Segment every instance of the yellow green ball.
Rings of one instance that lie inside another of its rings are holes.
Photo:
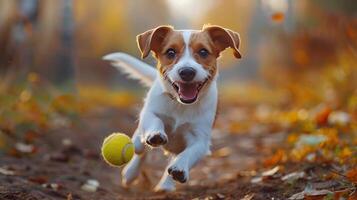
[[[101,150],[104,160],[110,165],[118,167],[127,163],[131,160],[134,154],[134,146],[130,138],[126,135],[122,133],[113,133],[104,139]]]

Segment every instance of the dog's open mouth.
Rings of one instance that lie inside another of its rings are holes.
[[[201,82],[194,82],[190,83],[180,82],[173,82],[172,85],[178,94],[181,102],[188,104],[194,103],[197,99],[199,93],[202,88],[207,81],[206,79],[205,81]]]

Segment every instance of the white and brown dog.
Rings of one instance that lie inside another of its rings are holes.
[[[160,191],[168,191],[176,189],[174,180],[183,183],[188,181],[190,169],[201,159],[210,152],[211,132],[215,119],[217,107],[217,78],[218,74],[217,61],[222,51],[229,47],[233,49],[235,58],[242,58],[239,50],[240,38],[238,33],[222,27],[209,25],[200,30],[175,30],[170,26],[160,26],[145,32],[137,36],[137,42],[143,58],[147,57],[152,50],[157,61],[157,70],[132,56],[122,53],[115,53],[104,56],[104,60],[111,61],[113,65],[119,68],[135,79],[139,80],[150,87],[144,106],[140,114],[139,124],[132,138],[135,146],[135,155],[128,165],[122,170],[123,184],[128,185],[138,177],[140,168],[144,161],[146,150],[145,146],[154,147],[162,147],[171,154],[171,160],[155,190]]]

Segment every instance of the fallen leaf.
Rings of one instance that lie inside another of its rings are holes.
[[[88,192],[96,192],[99,186],[100,185],[98,181],[94,179],[90,179],[86,181],[86,183],[81,186],[81,189]]]
[[[261,177],[255,177],[251,179],[251,183],[258,183],[263,181],[263,178]]]
[[[327,123],[328,119],[329,116],[332,111],[332,109],[328,107],[321,107],[319,111],[316,113],[315,120],[318,125],[325,125]]]
[[[35,183],[42,184],[46,183],[48,181],[48,177],[44,176],[37,176],[35,177],[29,177],[28,180]]]
[[[273,166],[279,163],[279,162],[284,160],[285,159],[286,159],[285,151],[281,149],[279,149],[273,156],[265,160],[264,161],[264,166],[266,167]]]
[[[332,125],[339,125],[343,126],[347,125],[350,121],[351,119],[349,114],[345,112],[339,111],[335,111],[331,113],[328,117],[328,123]]]
[[[9,170],[10,169],[0,168],[0,173],[4,175],[11,176],[15,175],[15,171]]]
[[[226,196],[220,193],[217,193],[216,196],[220,199],[224,199],[225,197]]]
[[[262,176],[268,177],[266,176],[272,176],[279,171],[280,167],[278,166],[275,167],[269,170],[262,173]]]
[[[291,200],[303,200],[305,196],[305,195],[304,191],[297,193],[292,195],[292,196],[287,199]]]
[[[282,22],[283,21],[285,17],[284,13],[280,12],[275,12],[277,13],[273,13],[271,16],[272,20],[275,22]]]
[[[314,200],[321,199],[321,197],[323,197],[329,194],[333,194],[334,193],[328,190],[322,189],[324,190],[317,190],[312,188],[311,185],[307,185],[304,191],[297,193],[288,198],[290,200],[298,200],[307,199]]]
[[[44,183],[46,184],[42,184],[42,187],[54,190],[54,191],[58,191],[61,187],[62,189],[62,186],[56,183]]]
[[[23,153],[33,153],[35,152],[35,148],[34,146],[30,144],[26,144],[18,142],[18,143],[15,144],[15,149],[20,152]]]
[[[306,173],[304,172],[292,172],[294,173],[290,173],[286,175],[281,178],[282,181],[292,181],[302,178],[306,176]]]
[[[346,173],[346,177],[348,178],[348,180],[354,183],[357,183],[357,168],[355,168],[350,170]]]
[[[219,157],[225,157],[229,156],[232,152],[232,149],[228,147],[224,147],[220,149],[216,151],[215,151],[213,155]]]
[[[322,190],[313,190],[306,192],[305,193],[305,197],[312,197],[325,196],[329,194],[333,194],[334,193],[328,190],[324,189]]]
[[[239,200],[252,200],[255,195],[253,192],[252,194],[248,194],[246,195],[242,198]]]
[[[62,145],[67,146],[72,146],[73,144],[72,140],[68,138],[66,138],[62,140]]]
[[[348,200],[356,200],[357,198],[357,192],[354,192],[351,194],[350,195],[348,198]]]

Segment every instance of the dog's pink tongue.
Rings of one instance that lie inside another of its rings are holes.
[[[185,99],[186,100],[191,100],[195,98],[196,98],[197,93],[197,89],[196,84],[192,83],[193,84],[181,83],[179,85],[179,91],[178,91],[181,98]]]

